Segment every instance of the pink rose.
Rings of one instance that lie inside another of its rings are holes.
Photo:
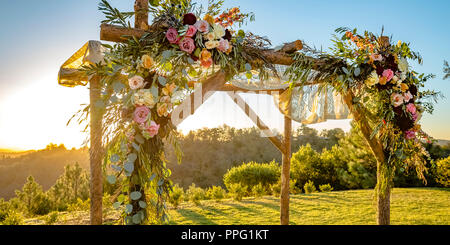
[[[420,116],[416,113],[412,114],[413,121],[416,122],[418,121],[419,117]]]
[[[148,133],[150,138],[152,138],[158,134],[160,127],[161,126],[155,123],[157,122],[151,121],[149,125],[146,125],[145,129],[147,133]]]
[[[178,31],[174,28],[169,28],[169,29],[166,34],[166,37],[171,44],[177,44],[179,42],[179,38]]]
[[[230,46],[228,40],[222,39],[219,41],[219,46],[216,48],[222,52],[226,52],[229,48]]]
[[[193,36],[197,33],[197,29],[196,27],[191,25],[192,26],[189,26],[187,31],[185,35],[187,37],[195,37]]]
[[[210,28],[208,22],[204,20],[200,20],[196,22],[194,26],[198,29],[197,30],[203,33],[208,33]]]
[[[409,112],[412,114],[416,114],[417,110],[416,111],[416,106],[414,104],[410,103],[406,105],[406,109],[408,113]]]
[[[195,46],[194,41],[192,38],[186,37],[184,38],[183,38],[179,44],[181,50],[185,52],[190,54],[195,50]]]
[[[404,97],[400,94],[395,93],[393,94],[392,95],[392,102],[395,107],[397,107],[403,104],[404,102]]]
[[[405,138],[408,140],[414,139],[416,137],[416,133],[413,131],[406,131],[405,134]]]
[[[411,92],[408,91],[407,93],[403,93],[405,94],[403,95],[405,103],[409,102],[412,98],[413,100],[413,94],[412,96]]]
[[[386,69],[388,70],[384,70],[384,72],[382,74],[383,77],[385,77],[387,82],[391,81],[394,75],[394,72],[390,69]]]
[[[134,113],[134,121],[140,124],[145,123],[148,119],[150,114],[150,110],[148,107],[144,106],[140,106],[138,107],[137,107]]]

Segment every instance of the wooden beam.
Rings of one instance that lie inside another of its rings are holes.
[[[136,0],[135,3],[134,7],[135,13],[135,28],[145,30],[148,28],[148,7],[149,1],[147,0]]]
[[[208,99],[212,96],[213,93],[223,87],[226,82],[226,75],[223,71],[219,71],[210,77],[200,83],[202,87],[196,88],[194,92],[183,101],[181,105],[177,106],[172,114],[172,122],[174,122],[175,126],[179,125],[181,123],[191,115],[193,115],[198,108]]]
[[[216,91],[225,92],[238,92],[245,93],[249,92],[257,94],[269,94],[273,92],[278,92],[280,93],[286,90],[284,89],[269,89],[253,90],[242,88],[236,86],[231,84],[226,84],[221,88]]]
[[[280,217],[281,225],[289,225],[289,212],[290,190],[290,175],[291,153],[291,144],[292,124],[292,120],[288,116],[284,116],[284,141],[283,143],[284,147],[284,151],[282,157],[281,195],[280,196]]]
[[[90,173],[91,177],[90,186],[90,221],[91,225],[102,225],[102,210],[103,188],[102,161],[103,156],[102,139],[102,124],[103,110],[95,106],[96,102],[101,99],[101,84],[99,76],[94,76],[90,81]]]
[[[245,101],[242,97],[237,94],[232,92],[228,92],[227,94],[228,94],[235,104],[237,104],[240,109],[255,123],[258,128],[264,132],[265,131],[270,130],[270,129],[266,124],[265,125],[261,119],[251,108]],[[273,144],[283,155],[285,151],[283,144],[279,138],[275,136],[270,136],[268,137],[267,137]]]
[[[121,42],[126,42],[127,39],[126,36],[133,36],[139,39],[147,32],[145,30],[136,28],[128,28],[107,24],[101,24],[100,39],[104,41]],[[292,64],[294,61],[288,52],[294,52],[298,50],[303,47],[300,40],[291,43],[287,43],[280,51],[276,51],[272,49],[263,50],[262,52],[265,57],[267,61],[273,64],[288,65]],[[153,26],[149,26],[147,33],[150,32],[154,29],[160,27]]]

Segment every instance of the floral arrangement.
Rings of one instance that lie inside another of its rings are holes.
[[[306,83],[311,79],[322,81],[323,86],[331,86],[335,91],[345,94],[350,90],[354,96],[351,104],[362,111],[372,130],[369,141],[375,138],[381,142],[386,163],[382,163],[379,172],[385,181],[377,183],[377,190],[383,192],[392,187],[392,180],[396,170],[404,171],[414,167],[420,178],[426,181],[423,174],[426,170],[425,165],[430,156],[424,147],[423,142],[431,142],[431,138],[422,129],[419,122],[424,112],[433,113],[433,105],[439,93],[432,91],[419,91],[428,79],[435,77],[431,75],[419,74],[411,69],[407,59],[418,61],[420,65],[422,60],[419,54],[410,49],[409,44],[399,41],[393,44],[389,38],[382,35],[378,36],[366,31],[363,35],[358,34],[356,29],[338,28],[333,40],[335,46],[331,48],[331,54],[316,50],[306,46],[303,52],[294,55],[295,62],[287,69],[286,73],[294,83]]]
[[[192,90],[194,82],[216,71],[215,65],[230,76],[248,71],[252,68],[247,62],[254,54],[246,54],[244,47],[260,39],[253,36],[251,41],[242,30],[236,31],[232,28],[254,18],[251,14],[242,14],[238,8],[222,11],[223,1],[210,1],[206,11],[189,0],[178,1],[153,1],[148,11],[153,17],[152,29],[139,39],[131,37],[124,43],[117,43],[112,46],[106,44],[105,63],[86,66],[85,70],[88,75],[102,75],[103,91],[102,100],[92,106],[100,106],[105,110],[104,123],[104,132],[106,153],[105,162],[108,182],[120,189],[113,207],[123,210],[122,222],[126,224],[163,223],[168,221],[166,201],[173,185],[169,178],[171,174],[164,152],[165,143],[172,143],[180,162],[182,154],[176,139],[177,132],[171,121],[171,112]],[[119,24],[129,29],[129,25],[125,20],[133,15],[127,12],[123,13],[112,7],[106,0],[102,0],[99,6],[108,19],[102,23]],[[263,74],[265,69],[263,64],[260,68]]]

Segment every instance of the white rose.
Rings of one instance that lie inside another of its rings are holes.
[[[370,75],[368,79],[365,82],[365,84],[369,87],[373,86],[379,83],[379,78],[377,73],[375,72],[377,71],[373,71]]]
[[[130,88],[134,90],[142,88],[144,85],[144,78],[141,77],[136,75],[129,79],[129,84]]]
[[[150,108],[150,109],[154,108],[154,107],[156,103],[152,93],[151,92],[151,91],[146,89],[146,90],[143,89],[138,91],[134,94],[134,104],[137,105],[142,106],[144,105]]]
[[[205,35],[204,36],[206,40],[211,41],[215,39],[215,34],[212,32],[209,33]]]
[[[217,24],[214,26],[214,30],[213,30],[215,38],[217,39],[221,39],[224,35],[225,37],[225,30],[221,25]]]
[[[220,41],[209,41],[205,43],[206,47],[206,48],[210,50],[218,47],[220,43],[218,42]]]
[[[399,70],[403,72],[403,73],[408,72],[409,65],[407,61],[407,59],[406,59],[402,57],[403,58],[400,58],[398,62],[398,66]]]

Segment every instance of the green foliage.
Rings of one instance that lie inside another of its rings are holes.
[[[267,193],[267,188],[266,188],[260,183],[258,184],[254,186],[253,186],[252,190],[252,194],[256,197],[261,197]]]
[[[305,194],[308,194],[317,192],[317,190],[314,184],[315,183],[311,181],[307,181],[309,182],[305,183],[304,188]]]
[[[281,190],[281,179],[280,181],[272,185],[271,185],[270,189],[273,196],[278,197],[280,196]]]
[[[20,202],[21,207],[25,209],[29,215],[44,215],[50,212],[51,208],[51,201],[47,194],[43,192],[42,187],[36,182],[32,176],[29,176],[21,191],[17,190],[16,194]]]
[[[227,187],[228,190],[231,197],[236,201],[242,201],[242,199],[245,195],[247,191],[247,188],[245,187],[240,183],[236,183],[234,184],[229,184]]]
[[[194,184],[192,184],[188,189],[186,193],[189,198],[189,200],[197,206],[201,204],[201,202],[200,201],[205,199],[206,195],[205,191],[202,188],[198,187]]]
[[[302,192],[301,188],[298,187],[297,180],[293,179],[290,179],[289,185],[290,187],[290,193],[293,194],[298,194]]]
[[[219,202],[227,196],[226,190],[225,190],[220,186],[213,186],[207,190],[207,197],[208,195],[210,199],[214,199],[215,201]]]
[[[444,61],[444,68],[443,70],[444,74],[444,78],[443,78],[444,80],[450,78],[450,67],[447,61]]]
[[[54,209],[62,211],[67,209],[68,205],[76,203],[80,198],[83,202],[89,198],[89,175],[88,171],[83,169],[78,163],[74,163],[76,164],[66,165],[64,169],[64,173],[57,179],[55,184],[51,188],[48,192],[54,206]]]
[[[172,191],[169,195],[169,201],[176,210],[183,199],[184,193],[183,187],[182,189],[178,184],[177,184],[173,186]]]
[[[57,221],[58,223],[59,217],[58,218],[59,214],[59,213],[54,211],[55,212],[52,212],[45,216],[44,219],[46,225],[52,225],[56,223]]]
[[[329,192],[333,191],[333,186],[332,188],[330,184],[326,184],[324,185],[320,185],[319,188],[321,192]]]
[[[18,212],[14,210],[12,210],[12,211],[8,213],[4,220],[0,222],[0,224],[5,225],[23,225],[24,219],[21,213]]]
[[[69,204],[69,205],[67,209],[69,212],[80,211],[86,211],[90,209],[90,199],[85,200],[83,201],[82,199],[78,198],[75,203]]]
[[[436,181],[441,185],[445,187],[450,187],[450,157],[443,159],[437,161],[436,166],[437,164],[436,175]]]
[[[237,167],[231,168],[224,176],[224,180],[225,186],[229,189],[230,185],[238,183],[241,184],[250,190],[251,190],[256,186],[260,184],[264,190],[269,190],[270,186],[278,181],[280,177],[281,171],[279,164],[274,161],[270,163],[262,164],[251,162]]]
[[[4,201],[4,199],[2,198],[0,198],[0,223],[4,220],[5,220],[8,215],[8,214],[11,210],[10,211],[10,206],[8,202]]]

